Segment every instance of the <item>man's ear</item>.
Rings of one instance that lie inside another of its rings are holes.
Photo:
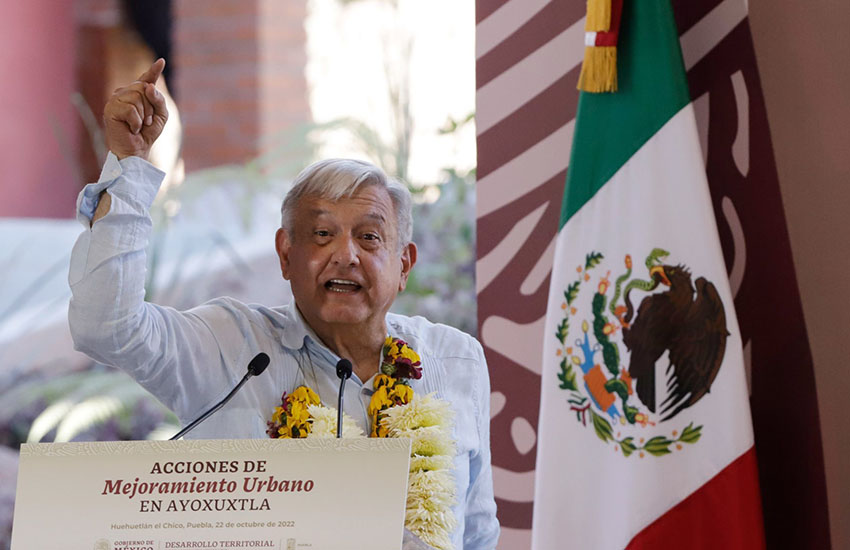
[[[409,275],[417,259],[417,248],[415,243],[411,242],[403,248],[401,255],[402,268],[398,291],[400,292],[405,289]]]
[[[290,267],[289,255],[291,247],[291,240],[288,233],[285,229],[281,228],[277,230],[275,237],[275,246],[279,259],[282,276],[287,280],[290,280],[289,265]]]

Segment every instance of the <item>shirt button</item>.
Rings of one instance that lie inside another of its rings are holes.
[[[121,171],[118,169],[114,169],[111,173],[112,178],[116,178],[121,175]]]

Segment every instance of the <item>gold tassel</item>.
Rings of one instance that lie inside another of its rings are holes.
[[[609,31],[611,22],[611,0],[588,0],[585,31]]]
[[[584,59],[577,87],[581,91],[597,93],[617,91],[616,47],[586,46]]]

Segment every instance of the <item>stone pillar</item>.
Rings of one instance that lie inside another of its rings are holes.
[[[48,0],[4,3],[4,12],[0,22],[0,48],[4,53],[0,60],[0,69],[5,78],[0,90],[0,162],[2,173],[0,180],[0,217],[72,217],[74,213],[74,200],[81,184],[76,166],[77,134],[76,117],[71,101],[74,88],[74,26],[68,23],[73,20],[73,3]]]

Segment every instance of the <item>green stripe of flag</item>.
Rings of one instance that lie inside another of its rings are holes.
[[[618,92],[598,94],[581,93],[577,113],[575,130],[562,207],[559,229],[606,183],[633,154],[690,100],[685,72],[678,40],[678,35],[669,0],[625,0],[618,46]]]

